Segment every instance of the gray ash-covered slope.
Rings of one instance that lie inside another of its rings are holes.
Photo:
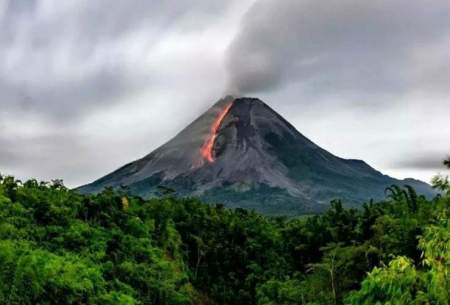
[[[131,193],[145,197],[152,197],[157,191],[159,186],[165,186],[173,189],[180,195],[196,196],[208,202],[222,203],[230,207],[250,208],[268,214],[289,215],[321,211],[328,207],[330,200],[341,199],[349,205],[357,206],[370,199],[380,199],[384,197],[385,188],[393,184],[414,186],[421,194],[429,195],[433,192],[428,184],[413,179],[397,180],[377,171],[361,160],[348,160],[337,157],[316,145],[300,133],[290,124],[267,105],[258,99],[226,97],[217,103],[170,141],[143,158],[131,163],[96,181],[78,189],[84,193],[96,193],[107,187],[119,188],[125,185]]]

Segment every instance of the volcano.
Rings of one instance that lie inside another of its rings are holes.
[[[234,98],[229,96],[220,100],[207,111],[168,142],[141,159],[128,164],[90,184],[78,188],[81,193],[96,193],[107,187],[118,188],[124,187],[132,194],[148,198],[156,195],[161,186],[172,189],[180,196],[196,196],[209,203],[220,203],[226,206],[252,209],[269,215],[294,215],[324,211],[332,199],[341,199],[348,206],[359,206],[370,199],[382,199],[386,188],[392,184],[413,186],[421,194],[429,195],[434,192],[428,184],[414,179],[398,180],[383,174],[369,166],[365,161],[340,158],[319,147],[303,135],[293,126],[261,100],[254,98]]]

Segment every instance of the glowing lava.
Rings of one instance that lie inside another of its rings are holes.
[[[208,137],[205,142],[201,148],[201,156],[206,160],[211,163],[214,162],[213,152],[213,148],[217,137],[217,133],[222,123],[222,122],[233,104],[234,103],[230,103],[222,110],[216,118],[211,126],[210,133]]]

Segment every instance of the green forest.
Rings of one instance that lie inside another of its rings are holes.
[[[386,199],[381,202],[367,202],[359,209],[347,209],[342,201],[333,201],[325,214],[292,218],[268,217],[243,209],[228,209],[221,205],[207,205],[194,198],[178,198],[168,190],[161,189],[161,197],[147,200],[127,195],[125,191],[108,189],[96,195],[82,195],[65,187],[61,181],[43,182],[32,180],[21,182],[9,176],[0,177],[0,305],[54,305],[77,304],[124,305],[142,304],[167,305],[247,305],[350,304],[450,304],[450,184],[445,177],[436,177],[432,183],[442,193],[431,200],[419,195],[410,186],[393,186],[386,189]]]

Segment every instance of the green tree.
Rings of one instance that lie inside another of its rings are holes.
[[[439,225],[433,225],[426,228],[425,233],[420,240],[420,248],[423,252],[422,268],[417,270],[413,262],[409,259],[403,256],[398,257],[391,261],[387,267],[379,268],[376,267],[363,282],[360,290],[350,295],[347,300],[348,304],[358,305],[367,304],[396,304],[400,305],[407,304],[440,304],[444,305],[450,303],[450,228],[448,218],[440,221]]]

